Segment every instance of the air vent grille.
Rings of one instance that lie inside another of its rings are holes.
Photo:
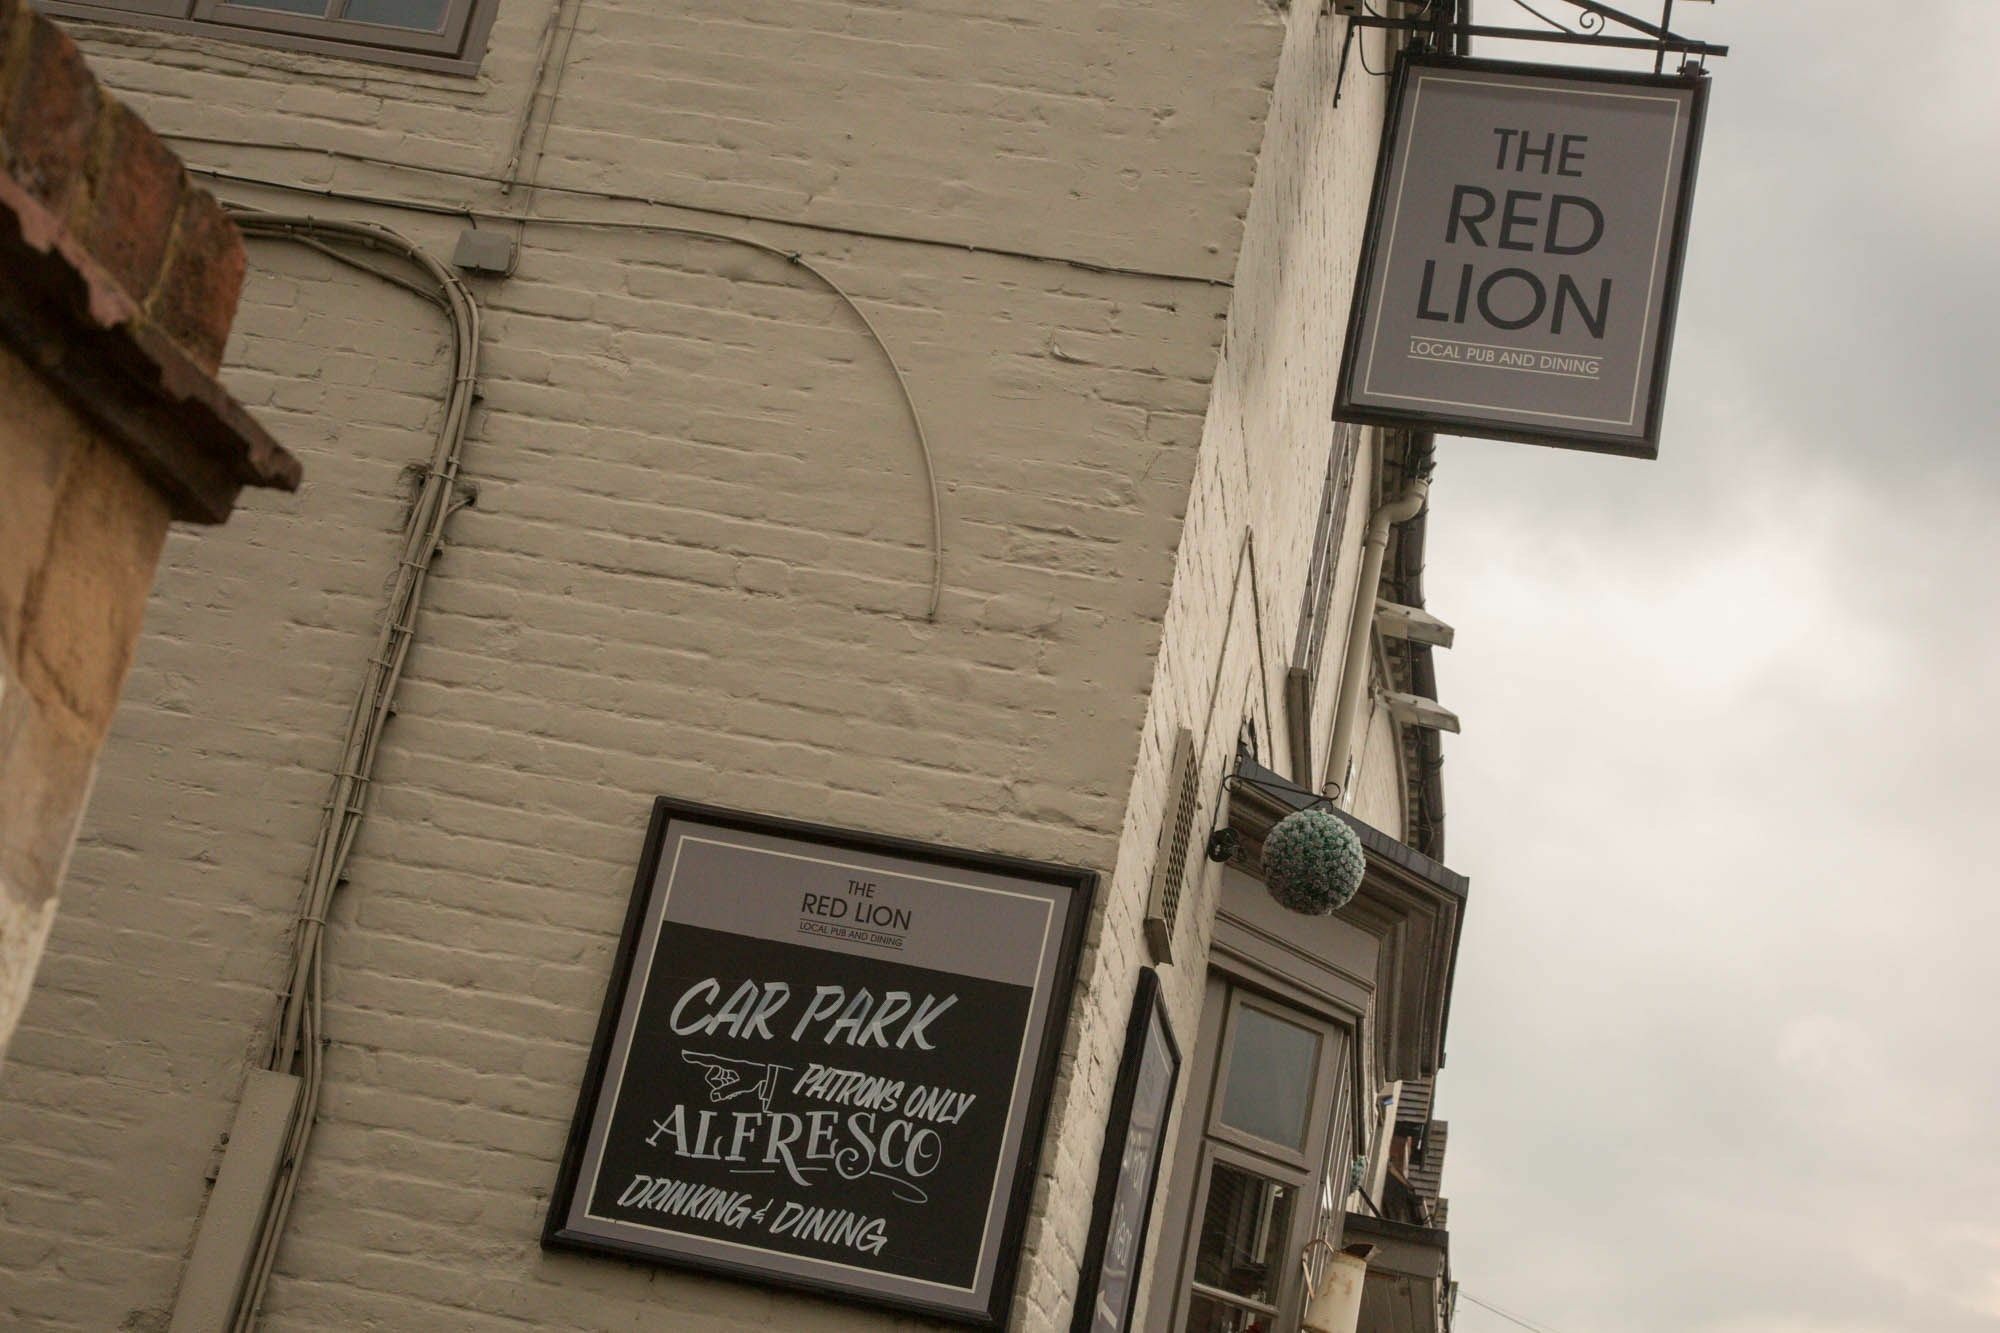
[[[1162,820],[1144,924],[1149,947],[1155,963],[1170,963],[1173,959],[1173,941],[1199,803],[1199,788],[1194,741],[1190,729],[1178,728],[1169,768],[1168,803]]]

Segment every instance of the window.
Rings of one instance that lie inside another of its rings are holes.
[[[1163,1239],[1161,1254],[1172,1290],[1155,1294],[1173,1302],[1167,1326],[1181,1333],[1273,1333],[1296,1327],[1302,1295],[1299,1259],[1305,1242],[1327,1224],[1330,1160],[1343,1160],[1340,1108],[1348,1058],[1346,1030],[1312,1013],[1239,986],[1221,974],[1212,974],[1204,1006],[1203,1042],[1182,1130],[1182,1151],[1193,1164],[1178,1256]]]
[[[231,39],[329,54],[340,54],[450,72],[470,73],[476,70],[497,0],[45,0],[43,7],[54,16],[118,22],[223,36]]]
[[[1320,1034],[1249,1002],[1239,1006],[1230,1043],[1218,1124],[1294,1150],[1302,1148],[1320,1046]]]

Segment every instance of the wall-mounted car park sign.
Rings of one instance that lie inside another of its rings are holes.
[[[1082,934],[1095,884],[1094,874],[660,799],[656,802],[619,951],[544,1233],[544,1244],[670,1262],[993,1328],[1005,1319]]]
[[[1406,56],[1399,68],[1387,122],[1344,353],[1335,415],[1338,419],[1530,442],[1649,458],[1657,456],[1666,377],[1707,92],[1707,78],[1573,69],[1438,56]]]

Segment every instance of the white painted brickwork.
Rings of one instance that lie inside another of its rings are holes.
[[[1214,822],[1218,785],[1236,745],[1240,718],[1253,718],[1267,764],[1288,773],[1283,686],[1304,597],[1314,529],[1334,428],[1330,418],[1355,262],[1366,214],[1385,100],[1382,80],[1351,76],[1337,112],[1330,97],[1343,35],[1341,21],[1302,4],[1293,8],[1239,263],[1229,330],[1205,421],[1203,440],[1117,865],[1104,953],[1122,952],[1103,980],[1112,1011],[1128,1005],[1144,947],[1138,924],[1176,726],[1187,725],[1203,745],[1204,829]],[[1162,978],[1178,1033],[1197,1033],[1207,947],[1221,875],[1209,865],[1189,882],[1178,944],[1185,954]],[[1357,471],[1336,578],[1327,662],[1338,663],[1358,570],[1358,545],[1375,493],[1371,457],[1364,451]],[[1400,837],[1403,817],[1394,778],[1392,745],[1377,745],[1374,765],[1362,775],[1357,815]],[[1120,1035],[1104,1026],[1087,1052],[1094,1086],[1108,1087],[1119,1057]],[[1322,766],[1336,684],[1330,669],[1316,696],[1315,755]],[[1101,1112],[1077,1117],[1080,1163],[1093,1164],[1102,1134]],[[1389,57],[1371,37],[1366,54],[1377,69]],[[1168,1159],[1159,1192],[1165,1198],[1178,1163]],[[1157,1228],[1149,1238],[1148,1272],[1162,1240]],[[1134,1327],[1151,1328],[1143,1307]]]
[[[1205,809],[1246,714],[1283,768],[1282,691],[1329,441],[1333,376],[1381,115],[1382,85],[1352,69],[1342,108],[1330,107],[1339,20],[1240,0],[1115,4],[583,0],[541,177],[775,217],[1083,259],[1196,281],[541,195],[545,211],[734,228],[822,265],[869,311],[900,358],[928,425],[944,490],[945,602],[926,623],[928,517],[915,441],[887,366],[850,311],[778,258],[655,232],[530,227],[515,277],[474,281],[487,316],[482,391],[465,458],[479,501],[453,519],[329,943],[329,1072],[322,1114],[267,1307],[267,1328],[870,1329],[927,1325],[733,1282],[539,1250],[538,1236],[655,792],[1097,869],[1105,881],[1054,1101],[1011,1325],[1066,1330],[1111,1084],[1144,946],[1140,920],[1175,726],[1204,739]],[[220,1134],[273,1011],[298,885],[394,556],[408,463],[427,455],[449,362],[441,318],[421,302],[304,250],[258,242],[225,378],[308,467],[298,496],[255,495],[226,529],[172,540],[36,994],[0,1079],[0,1327],[162,1330]],[[508,0],[476,80],[104,28],[77,29],[99,74],[163,131],[330,147],[488,174],[505,162],[547,9]],[[190,161],[354,191],[502,206],[492,186],[309,154],[186,144]],[[232,185],[234,201],[381,221],[448,256],[459,221]],[[1178,1031],[1191,1037],[1215,879],[1192,880],[1168,988]],[[1362,816],[1400,831],[1393,768],[1369,773]],[[1359,524],[1351,519],[1334,633],[1342,634]],[[1374,486],[1364,458],[1353,511],[1364,519]]]

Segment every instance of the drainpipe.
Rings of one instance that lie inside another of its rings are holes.
[[[1352,807],[1348,770],[1362,702],[1369,677],[1369,654],[1373,639],[1375,608],[1390,528],[1416,516],[1424,508],[1430,482],[1428,461],[1403,493],[1381,504],[1371,516],[1364,544],[1361,569],[1355,593],[1329,755],[1329,778],[1339,786],[1342,806]]]

